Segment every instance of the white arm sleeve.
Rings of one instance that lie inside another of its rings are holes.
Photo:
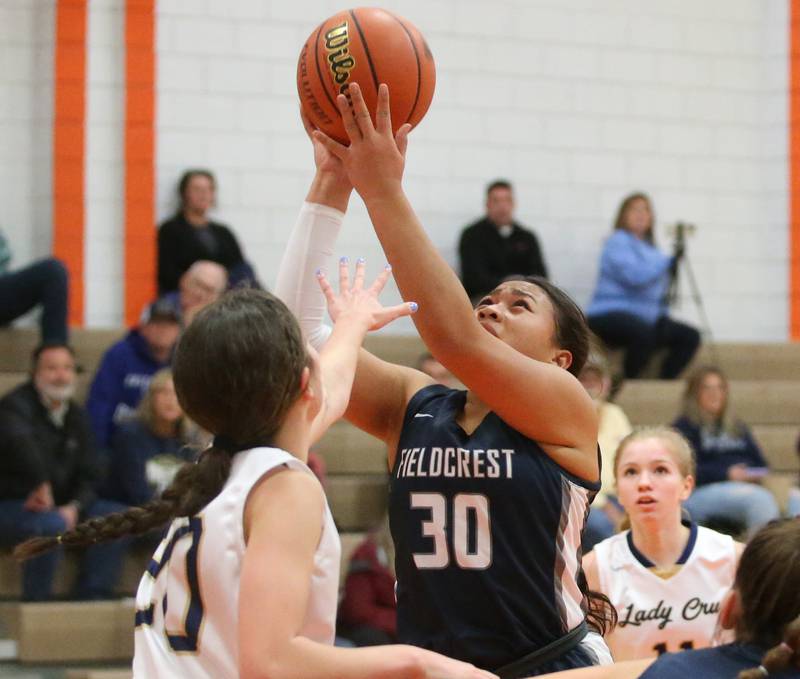
[[[331,207],[319,204],[304,202],[286,247],[278,272],[275,293],[297,317],[302,331],[307,340],[318,350],[332,333],[331,328],[323,323],[326,311],[326,302],[318,282],[316,272],[326,267],[333,254],[335,245],[345,214]]]

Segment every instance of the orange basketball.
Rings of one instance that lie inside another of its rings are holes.
[[[297,87],[304,112],[318,128],[339,142],[349,143],[336,103],[337,94],[344,93],[351,82],[358,82],[375,123],[378,84],[385,83],[389,86],[393,129],[395,133],[404,122],[416,126],[425,114],[431,102],[435,86],[435,66],[432,54],[423,36],[413,24],[385,10],[377,8],[358,8],[340,12],[325,21],[313,31],[302,48],[297,67]]]

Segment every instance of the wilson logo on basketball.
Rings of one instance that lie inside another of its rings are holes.
[[[326,31],[324,36],[325,46],[328,54],[327,58],[335,81],[339,88],[340,93],[344,93],[347,87],[350,74],[356,63],[354,58],[349,53],[349,33],[348,22],[346,21]]]

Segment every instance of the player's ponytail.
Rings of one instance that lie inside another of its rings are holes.
[[[73,529],[59,535],[33,538],[17,546],[12,554],[19,560],[25,560],[46,552],[60,545],[72,548],[110,541],[128,535],[140,535],[160,527],[177,516],[192,516],[218,494],[229,473],[231,458],[228,452],[211,447],[204,451],[196,464],[187,463],[180,468],[172,483],[159,498],[142,506],[131,507],[124,512],[117,512],[102,517],[92,518],[79,524]]]
[[[34,538],[18,546],[13,553],[19,559],[28,559],[58,546],[75,547],[104,542],[128,535],[138,535],[160,527],[175,517],[195,515],[219,493],[228,479],[233,457],[237,451],[268,444],[283,422],[289,408],[299,397],[303,370],[309,361],[298,323],[282,302],[270,293],[246,289],[231,292],[200,312],[182,336],[176,349],[173,367],[173,379],[180,404],[189,417],[215,436],[214,444],[203,452],[198,461],[181,467],[172,483],[159,498],[143,506],[85,521],[59,536]]]
[[[800,669],[800,615],[787,628],[783,641],[765,654],[759,667],[742,671],[738,674],[738,679],[761,679],[789,668]]]

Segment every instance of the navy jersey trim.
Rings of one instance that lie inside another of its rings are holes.
[[[470,438],[475,432],[469,435],[456,423],[459,407],[463,409],[467,394],[467,390],[455,390],[440,384],[433,384],[420,389],[409,399],[403,421],[403,430],[413,418],[418,415],[423,408],[425,402],[438,396],[447,396],[456,391],[459,395],[459,406],[454,410],[450,408],[442,409],[439,415],[443,414],[447,417],[450,428],[464,438]],[[475,430],[483,426],[489,419],[494,417],[505,426],[535,444],[566,479],[579,486],[595,493],[599,492],[601,488],[601,479],[599,474],[597,481],[588,481],[573,474],[567,470],[546,453],[539,442],[531,439],[509,425],[495,412],[490,410]],[[598,469],[602,471],[602,457],[599,443],[597,447]],[[397,466],[400,462],[401,456],[396,454],[392,474],[395,474]]]
[[[675,565],[684,565],[688,560],[692,553],[696,543],[698,534],[698,528],[696,523],[684,520],[682,520],[682,524],[688,527],[690,531],[689,539],[681,555],[675,563]],[[633,541],[632,534],[632,530],[629,530],[626,536],[627,543],[631,553],[641,565],[647,569],[656,567],[642,552],[638,550]]]

